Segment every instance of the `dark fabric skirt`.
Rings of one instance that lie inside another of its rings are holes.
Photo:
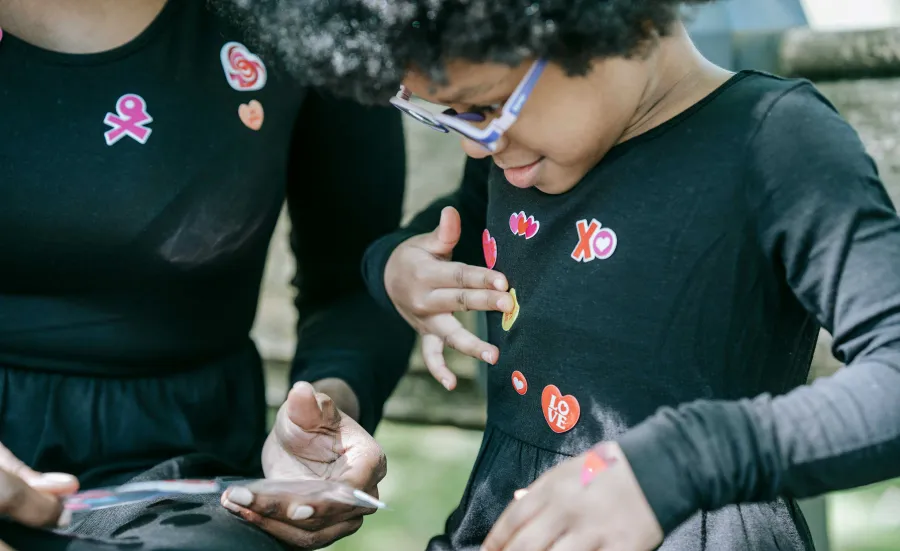
[[[66,471],[79,477],[83,490],[131,481],[187,478],[260,477],[260,450],[265,437],[266,406],[260,358],[251,345],[242,351],[196,370],[150,378],[97,378],[0,367],[0,441],[21,459],[39,471]],[[169,550],[195,551],[266,550],[280,551],[284,548],[276,540],[222,508],[217,494],[134,504],[97,511],[75,521],[69,529],[58,532],[38,531],[0,520],[0,539],[19,551],[45,550],[73,551],[127,549],[146,551]]]

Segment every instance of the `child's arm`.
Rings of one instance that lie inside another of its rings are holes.
[[[665,409],[618,440],[662,526],[668,532],[698,509],[713,510],[737,502],[769,500],[781,495],[799,498],[862,485],[900,476],[900,221],[857,134],[809,84],[802,84],[781,97],[766,116],[748,150],[747,186],[752,208],[757,215],[760,246],[803,305],[834,335],[834,353],[849,366],[830,377],[778,397],[765,396],[737,402],[700,401],[674,409]]]
[[[370,293],[385,307],[396,311],[422,335],[422,349],[425,363],[432,375],[448,389],[455,388],[455,375],[447,368],[443,355],[444,345],[452,347],[467,355],[492,363],[498,360],[499,350],[470,333],[451,313],[458,311],[473,310],[489,310],[510,311],[513,306],[512,297],[507,293],[508,283],[503,275],[481,266],[485,263],[481,235],[485,231],[487,204],[487,182],[492,161],[487,159],[468,160],[460,188],[454,193],[436,201],[414,219],[408,227],[382,238],[369,248],[363,262],[363,270]]]

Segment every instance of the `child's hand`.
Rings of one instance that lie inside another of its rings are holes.
[[[457,311],[480,310],[513,311],[513,298],[507,293],[508,283],[503,274],[487,269],[450,261],[453,250],[460,238],[461,223],[457,210],[448,207],[443,210],[439,226],[432,232],[410,238],[395,249],[386,265],[384,279],[387,292],[398,311],[421,335],[424,360],[431,374],[449,390],[456,386],[456,376],[447,368],[443,355],[444,344],[467,355],[495,364],[499,355],[499,350],[468,332],[452,314]]]
[[[620,448],[615,443],[603,443],[593,451],[569,460],[546,472],[525,492],[517,492],[516,499],[508,506],[484,542],[482,549],[488,551],[652,551],[662,542],[663,533]],[[585,465],[592,467],[593,477],[587,485],[583,483]]]

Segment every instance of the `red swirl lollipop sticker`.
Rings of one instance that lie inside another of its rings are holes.
[[[264,64],[260,58],[252,53],[241,43],[232,41],[223,45],[220,54],[221,61],[228,83],[236,91],[254,91],[262,89],[265,85],[267,80],[267,72]]]

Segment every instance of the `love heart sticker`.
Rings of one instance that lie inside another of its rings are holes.
[[[512,383],[515,390],[519,395],[525,395],[527,392],[527,381],[523,374],[519,371],[514,371],[512,374]]]
[[[570,395],[563,396],[558,388],[554,385],[547,385],[542,392],[542,406],[545,419],[553,432],[560,434],[564,433],[572,429],[578,422],[580,415],[580,406],[577,400],[574,396]]]
[[[264,120],[264,110],[260,102],[254,99],[249,102],[250,103],[240,105],[238,111],[240,119],[245,126],[252,130],[257,131],[261,128]]]
[[[486,228],[483,233],[483,249],[486,265],[489,269],[493,269],[496,264],[497,258],[497,253],[498,253],[496,240]]]
[[[519,314],[520,308],[515,289],[510,289],[510,295],[512,296],[514,308],[513,308],[512,312],[507,313],[503,313],[501,326],[505,331],[509,331],[517,319]]]
[[[510,217],[509,223],[512,233],[519,236],[523,236],[527,239],[530,239],[536,235],[540,227],[539,221],[535,220],[534,216],[526,216],[524,212],[520,211],[519,213],[513,213]]]

